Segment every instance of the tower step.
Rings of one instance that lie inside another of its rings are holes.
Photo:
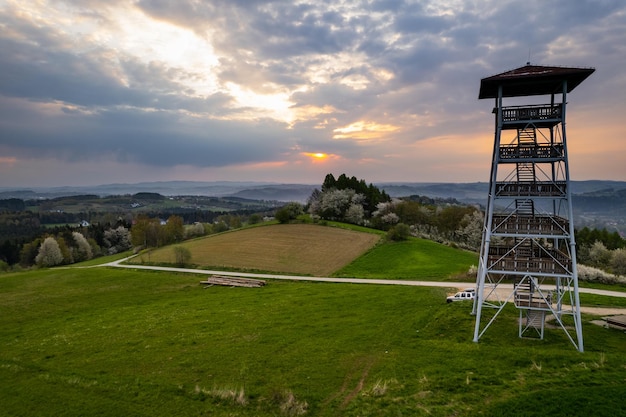
[[[545,311],[537,310],[527,310],[526,319],[526,328],[531,327],[535,329],[542,329],[544,324],[546,315]]]
[[[536,137],[536,131],[534,127],[529,127],[522,129],[518,129],[518,141],[519,145],[529,145],[537,143]]]
[[[516,199],[515,201],[516,213],[519,215],[526,215],[530,216],[534,215],[534,201],[532,200],[526,199],[522,200],[520,199]]]
[[[518,182],[532,182],[536,181],[536,176],[535,165],[532,163],[517,163],[517,178]]]

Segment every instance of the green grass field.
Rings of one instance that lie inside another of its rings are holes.
[[[478,264],[478,254],[453,248],[426,240],[412,238],[402,242],[390,242],[374,248],[345,267],[335,272],[334,276],[345,277],[357,277],[383,279],[406,279],[439,281],[452,280],[457,281],[466,279],[471,282],[475,281],[475,276],[471,277],[466,275],[470,266]]]
[[[445,304],[445,288],[430,288],[270,281],[264,288],[201,287],[197,276],[106,268],[51,269],[0,276],[0,416],[289,416],[432,416],[517,415],[598,416],[623,414],[626,389],[626,337],[622,332],[588,324],[589,316],[584,317],[586,352],[581,354],[570,345],[560,330],[548,330],[544,341],[518,339],[515,311],[506,311],[478,344],[472,342],[473,319],[469,305],[461,303]]]
[[[518,339],[517,310],[508,307],[477,344],[472,342],[474,322],[469,303],[445,304],[446,288],[317,283],[271,280],[263,288],[232,288],[216,286],[204,289],[197,275],[105,268],[58,268],[0,275],[0,416],[347,416],[625,416],[626,374],[626,334],[589,323],[598,317],[583,314],[585,353],[576,352],[562,330],[546,329],[545,340]],[[419,239],[398,243],[370,241],[354,231],[309,225],[305,228],[260,227],[186,242],[208,255],[213,251],[236,253],[237,246],[220,239],[245,239],[251,258],[260,245],[277,259],[260,269],[275,271],[279,249],[296,236],[313,236],[325,244],[305,245],[282,266],[292,273],[296,262],[314,264],[306,254],[311,248],[342,260],[327,270],[339,276],[436,280],[458,280],[476,260],[477,255]],[[610,298],[582,294],[583,304],[624,306]],[[337,244],[345,231],[349,241],[369,242],[347,256],[340,253],[351,243]],[[164,263],[172,248],[163,248]],[[304,269],[304,275],[321,274]],[[323,252],[333,243],[333,253]]]

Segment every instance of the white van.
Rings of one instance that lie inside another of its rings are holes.
[[[475,298],[475,292],[473,289],[469,290],[469,289],[464,291],[458,292],[455,295],[447,297],[447,303],[450,303],[455,301],[472,300]]]

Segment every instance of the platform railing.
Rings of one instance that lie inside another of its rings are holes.
[[[567,184],[565,181],[553,181],[549,182],[496,182],[496,197],[561,197],[566,196]]]
[[[509,122],[528,121],[536,120],[540,121],[551,120],[560,120],[562,113],[562,104],[553,105],[548,104],[544,105],[516,106],[502,107],[502,121],[505,123]],[[494,109],[495,112],[498,109]]]

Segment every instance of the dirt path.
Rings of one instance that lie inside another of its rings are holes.
[[[474,283],[400,280],[367,279],[357,278],[341,278],[319,277],[267,274],[261,274],[210,270],[140,265],[128,265],[121,263],[130,258],[125,258],[97,266],[106,266],[131,269],[150,270],[207,275],[218,275],[262,279],[275,279],[297,281],[342,283],[388,285],[423,286],[449,288],[460,290],[463,289],[473,287]],[[601,316],[626,314],[626,308],[581,307],[581,312]],[[626,298],[626,292],[612,291],[584,288],[580,288],[578,292],[583,293],[601,295],[605,296]],[[500,295],[501,299],[506,299],[514,287],[510,284],[501,284],[498,286],[501,291]]]

